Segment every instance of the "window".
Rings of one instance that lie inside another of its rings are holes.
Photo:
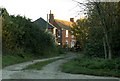
[[[66,37],[68,37],[68,30],[66,30]]]
[[[57,36],[60,38],[60,35]]]
[[[71,35],[71,38],[74,38],[74,35]]]
[[[56,35],[56,28],[53,28],[53,34]]]
[[[71,48],[75,46],[75,40],[72,40],[71,44]]]
[[[66,44],[68,45],[68,40],[66,40]]]
[[[57,44],[60,45],[60,43]]]
[[[58,37],[62,36],[61,35],[61,31],[59,29],[58,31]]]

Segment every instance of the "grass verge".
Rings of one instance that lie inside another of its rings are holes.
[[[7,54],[9,55],[6,55],[2,56],[2,68],[3,68],[7,66],[15,64],[20,63],[27,61],[29,61],[35,59],[32,54],[26,54],[22,55],[25,57],[23,58],[16,54],[15,56],[15,54],[11,55]]]
[[[7,54],[9,55],[3,55],[2,58],[2,68],[3,68],[7,66],[15,64],[24,62],[33,60],[38,59],[49,58],[63,55],[65,54],[60,54],[52,55],[52,54],[49,56],[45,55],[47,56],[42,56],[38,55],[36,56],[32,54],[21,54],[25,57],[23,58],[20,56],[16,54],[11,55],[13,54]]]
[[[103,76],[107,76],[120,77],[120,59],[108,60],[97,58],[92,59],[88,58],[78,58],[76,59],[71,60],[68,62],[64,63],[61,67],[63,72],[75,74],[83,74],[92,75]]]
[[[57,58],[59,59],[52,59],[40,62],[34,63],[36,64],[29,65],[25,68],[22,70],[25,70],[28,69],[26,70],[30,69],[41,70],[42,68],[43,67],[48,64],[60,59],[62,58]]]

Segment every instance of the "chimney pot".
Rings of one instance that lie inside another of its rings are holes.
[[[51,15],[51,11],[50,9],[50,13]]]
[[[49,17],[49,21],[52,25],[54,21],[54,14],[51,13],[51,9],[50,12]]]
[[[70,18],[70,21],[73,22],[74,22],[74,18]]]

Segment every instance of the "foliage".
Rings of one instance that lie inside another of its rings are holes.
[[[3,55],[2,58],[2,68],[6,67],[7,66],[19,63],[32,60],[36,58],[31,54],[23,54],[24,56],[24,58],[23,58],[16,54],[12,55],[10,54],[6,54],[8,55]]]
[[[120,67],[119,69],[120,65],[120,59],[118,58],[119,59],[107,60],[109,59],[105,60],[107,59],[93,58],[95,59],[87,58],[78,58],[74,59],[68,62],[64,63],[61,67],[62,67],[62,71],[67,73],[80,74],[96,75],[103,76],[111,76],[120,77]]]
[[[73,30],[74,34],[76,37],[77,41],[79,41],[80,43],[80,47],[81,45],[84,50],[84,54],[85,52],[86,56],[93,57],[100,57],[108,59],[115,58],[119,56],[120,56],[120,38],[120,23],[119,25],[120,18],[120,14],[119,16],[120,10],[120,5],[119,7],[120,2],[89,2],[83,5],[86,5],[87,13],[86,19],[85,17],[86,22],[83,22],[79,20],[77,21],[77,25],[74,26]],[[88,39],[84,40],[83,40],[83,37]],[[84,32],[81,32],[85,30],[86,29],[88,30]],[[87,36],[85,35],[87,32]],[[81,42],[82,40],[84,42]],[[79,2],[78,3],[81,5]],[[79,24],[78,21],[80,22]],[[77,36],[78,35],[80,36]]]
[[[29,53],[33,53],[35,55],[46,56],[52,53],[53,52],[57,53],[57,49],[53,49],[56,48],[56,46],[54,42],[54,38],[51,34],[40,29],[37,25],[32,22],[30,21],[32,20],[25,18],[27,17],[23,17],[19,15],[15,16],[13,15],[9,15],[6,9],[2,8],[3,25],[2,37],[3,41],[2,39],[3,49],[3,55],[6,54],[16,54]]]
[[[99,2],[95,2],[91,5],[93,5],[92,13],[90,8],[90,11],[88,13],[88,18],[91,24],[92,22],[92,25],[90,27],[93,29],[95,25],[96,28],[99,27],[99,30],[96,31],[99,31],[95,33],[98,34],[97,37],[94,38],[94,40],[97,39],[99,44],[102,40],[103,43],[100,44],[99,47],[103,46],[104,48],[104,50],[98,49],[101,50],[103,52],[103,56],[105,53],[105,58],[109,58],[110,59],[114,57],[115,57],[115,53],[119,53],[119,50],[115,50],[118,49],[120,45],[119,38],[119,29],[117,25],[118,24],[117,19],[117,9],[118,3],[110,2],[112,3],[106,2],[103,3]],[[117,42],[118,46],[117,47],[115,46]],[[93,35],[92,35],[93,37],[95,36]],[[101,35],[100,33],[101,31]],[[104,39],[106,40],[103,40]],[[114,48],[115,47],[117,48]]]
[[[84,50],[84,48],[86,41],[88,37],[88,33],[89,27],[85,24],[87,24],[87,19],[80,19],[76,21],[77,22],[73,24],[73,28],[72,29],[73,33],[72,33],[76,38],[77,42],[76,43],[78,47],[79,45],[81,49]]]

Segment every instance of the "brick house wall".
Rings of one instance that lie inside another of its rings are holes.
[[[62,33],[62,42],[63,46],[67,44],[68,44],[68,47],[74,47],[70,44],[73,42],[75,43],[75,38],[72,34],[71,36],[71,31],[68,30],[68,37],[66,37],[66,30],[63,30]]]
[[[68,28],[68,30],[66,29],[61,28],[63,27],[58,26],[58,25],[55,21],[54,16],[51,12],[50,10],[49,19],[49,23],[50,23],[56,27],[58,27],[54,30],[55,29],[47,29],[53,33],[51,34],[55,34],[56,39],[60,45],[64,46],[63,47],[67,45],[68,47],[72,47],[72,45],[71,45],[74,39],[74,43],[75,41],[75,37],[72,37],[71,32]],[[74,18],[70,18],[70,22],[74,22]],[[68,35],[68,36],[65,35],[69,34]],[[56,31],[55,32],[55,30],[56,30]],[[74,46],[74,45],[73,44],[73,46]]]

